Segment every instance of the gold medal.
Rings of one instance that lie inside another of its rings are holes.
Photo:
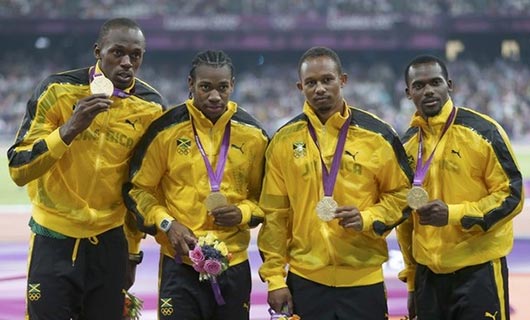
[[[226,197],[220,192],[218,191],[214,191],[209,194],[206,198],[204,203],[209,213],[210,212],[219,207],[228,205],[228,201]]]
[[[112,81],[107,78],[103,75],[99,75],[101,76],[95,76],[91,82],[90,85],[90,89],[92,94],[104,94],[108,97],[112,96],[114,89],[114,87]]]
[[[421,187],[417,186],[413,186],[410,190],[407,195],[407,202],[409,206],[413,209],[416,209],[426,204],[429,200],[429,196],[426,190]]]
[[[334,219],[335,211],[337,209],[338,205],[336,201],[330,196],[325,196],[317,203],[316,208],[317,215],[322,221],[326,222],[330,221]]]

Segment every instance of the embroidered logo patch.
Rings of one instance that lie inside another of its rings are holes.
[[[28,299],[31,301],[35,301],[39,300],[41,296],[40,283],[35,283],[37,284],[28,284]]]
[[[174,311],[173,307],[171,303],[172,298],[161,298],[160,301],[160,311],[162,315],[167,316],[172,315]]]
[[[293,143],[293,153],[295,158],[299,158],[304,157],[307,155],[306,148],[306,146],[304,142],[297,142]]]
[[[190,153],[191,147],[191,140],[185,137],[183,138],[181,138],[177,139],[177,152],[182,155],[187,155]]]

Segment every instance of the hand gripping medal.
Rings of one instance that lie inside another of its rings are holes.
[[[441,135],[425,164],[423,162],[423,136],[421,128],[419,131],[419,139],[416,166],[416,170],[414,174],[413,185],[406,197],[408,206],[413,209],[417,209],[422,206],[428,203],[429,199],[428,192],[422,187],[423,181],[432,162],[434,154],[439,143],[451,124],[456,114],[456,108],[453,108],[442,130]]]
[[[114,86],[112,82],[112,81],[107,78],[102,74],[94,76],[94,77],[90,84],[90,89],[92,94],[104,94],[108,97],[111,97],[114,91]]]
[[[340,130],[336,148],[331,165],[330,172],[327,168],[322,157],[322,154],[319,146],[314,128],[309,121],[308,124],[308,130],[319,151],[321,161],[323,186],[324,190],[324,196],[317,204],[315,210],[319,218],[324,222],[328,222],[334,219],[335,211],[338,206],[337,202],[333,199],[332,195],[340,165],[340,161],[343,153],[348,129],[350,123],[351,115],[350,115],[342,126]]]
[[[225,206],[229,204],[227,198],[220,191],[220,186],[224,172],[229,147],[230,133],[231,132],[230,121],[226,125],[220,149],[219,159],[216,168],[215,173],[205,151],[192,120],[192,126],[196,143],[206,167],[211,189],[211,193],[205,198],[204,203],[207,210],[209,212],[219,207]]]

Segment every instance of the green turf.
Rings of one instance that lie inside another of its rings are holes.
[[[4,151],[0,156],[0,205],[15,204],[29,204],[29,202],[25,187],[19,187],[13,182],[9,176],[6,153]],[[523,175],[526,180],[530,179],[530,146],[520,147],[514,146],[514,148],[518,162],[521,168]],[[527,190],[527,195],[530,190]]]

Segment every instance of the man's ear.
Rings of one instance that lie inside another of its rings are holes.
[[[297,82],[296,84],[297,88],[301,91],[303,90],[302,83],[301,82]]]
[[[448,87],[448,91],[451,92],[453,91],[453,85],[452,80],[447,80]]]
[[[95,58],[99,60],[101,58],[100,55],[101,50],[100,49],[97,43],[96,44],[95,42],[93,51]]]
[[[411,100],[412,98],[409,91],[408,87],[404,89],[406,90],[405,91],[407,99]]]
[[[191,93],[193,86],[194,82],[192,77],[190,76],[189,75],[187,80],[188,86],[188,88]]]

